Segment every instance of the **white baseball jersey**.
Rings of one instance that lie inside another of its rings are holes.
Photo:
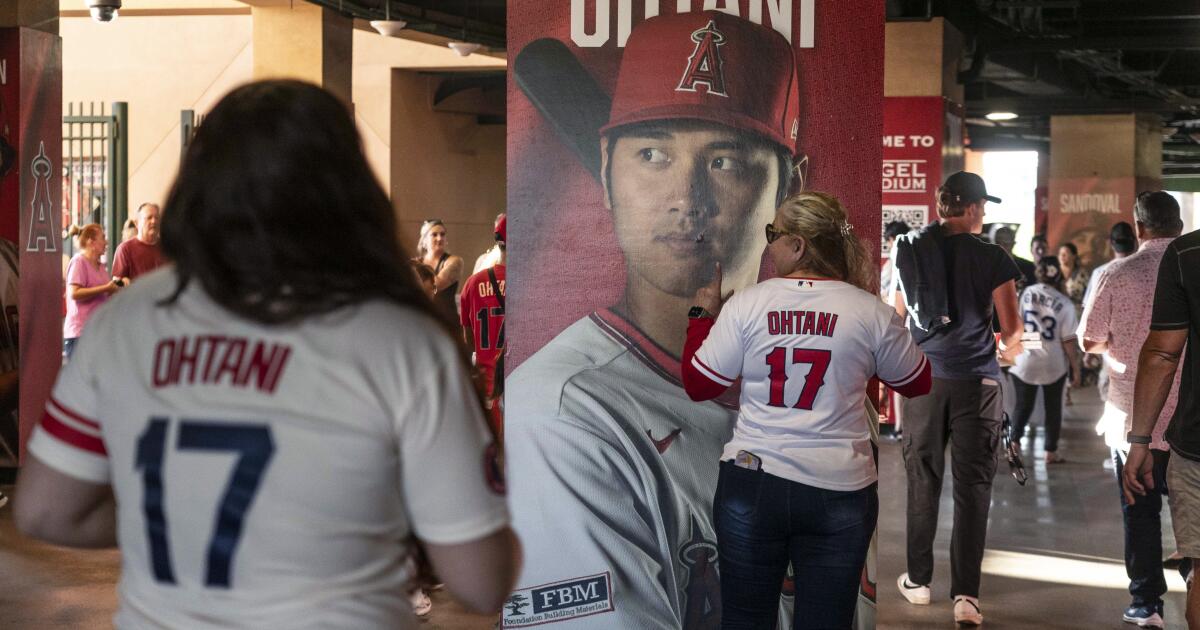
[[[717,628],[720,617],[716,540],[711,518],[721,448],[729,436],[735,412],[731,400],[697,403],[689,400],[679,381],[679,362],[618,315],[603,310],[573,324],[522,364],[507,379],[505,445],[514,528],[522,541],[525,559],[517,590],[503,609],[502,619],[505,629],[549,623],[567,630],[629,628],[644,630]]]
[[[376,300],[290,325],[269,327],[239,319],[215,304],[194,281],[173,307],[157,306],[176,284],[170,267],[141,278],[98,312],[59,379],[29,448],[38,459],[66,474],[94,483],[111,483],[117,499],[119,544],[123,557],[118,628],[406,628],[418,625],[407,604],[406,586],[411,576],[409,533],[433,544],[455,544],[480,539],[508,524],[507,507],[496,477],[480,405],[452,340],[423,315],[391,303]]]
[[[1026,288],[1020,295],[1019,306],[1024,323],[1025,333],[1040,332],[1042,344],[1040,348],[1028,348],[1018,357],[1009,372],[1028,384],[1045,385],[1053,383],[1068,374],[1068,361],[1062,343],[1076,341],[1077,316],[1075,306],[1067,296],[1046,284],[1039,283]]]
[[[854,491],[868,486],[877,479],[869,422],[864,406],[866,383],[875,375],[893,387],[902,387],[920,376],[927,362],[896,312],[871,294],[841,281],[773,278],[738,292],[724,305],[706,340],[696,353],[691,364],[712,381],[727,386],[742,377],[739,411],[732,439],[725,445],[721,459],[732,460],[742,449],[761,457],[763,471],[806,485],[837,491]]]
[[[514,527],[523,543],[524,563],[517,589],[502,611],[502,627],[519,628],[548,623],[565,630],[628,628],[702,630],[720,627],[720,598],[716,536],[711,520],[722,446],[728,440],[736,414],[735,394],[701,404],[688,399],[679,379],[679,362],[622,317],[606,309],[574,323],[508,375],[505,444]],[[864,584],[858,628],[874,628],[873,584]],[[791,628],[791,596],[781,597],[781,628]]]

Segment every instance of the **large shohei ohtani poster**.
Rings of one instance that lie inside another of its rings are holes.
[[[508,308],[509,376],[506,386],[506,447],[514,525],[522,537],[526,561],[517,589],[503,609],[504,627],[558,624],[565,628],[717,628],[721,612],[717,556],[711,513],[719,460],[736,414],[737,396],[695,404],[679,386],[679,361],[693,295],[722,264],[725,291],[747,286],[772,273],[763,267],[764,229],[782,195],[799,187],[833,193],[848,207],[856,231],[874,252],[879,248],[884,10],[880,1],[850,0],[509,0],[508,186],[510,291]],[[860,627],[873,627],[874,578],[864,573]]]

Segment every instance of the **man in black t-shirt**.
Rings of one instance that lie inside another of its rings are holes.
[[[1022,277],[1017,265],[1003,249],[980,239],[986,201],[1001,201],[987,194],[983,180],[976,174],[960,172],[950,176],[938,193],[938,211],[941,221],[898,239],[895,264],[900,283],[893,303],[933,366],[933,388],[928,396],[902,400],[904,423],[903,454],[907,476],[907,568],[896,582],[901,593],[911,604],[929,604],[933,570],[933,543],[937,529],[939,500],[943,480],[946,444],[950,444],[955,507],[951,551],[951,594],[956,622],[974,625],[982,623],[978,597],[992,487],[1000,444],[1002,401],[996,338],[992,330],[993,312],[999,320],[1001,357],[1009,362],[1021,352],[1022,325],[1017,306],[1016,281]]]
[[[1149,334],[1140,353],[1135,387],[1132,427],[1127,439],[1131,446],[1123,474],[1126,497],[1131,504],[1135,495],[1145,495],[1147,488],[1154,488],[1153,459],[1148,456],[1151,432],[1168,395],[1179,363],[1184,362],[1176,409],[1165,436],[1172,450],[1167,472],[1170,506],[1177,548],[1185,559],[1180,568],[1188,584],[1186,616],[1190,630],[1200,630],[1200,589],[1194,586],[1194,567],[1200,558],[1200,364],[1200,275],[1195,271],[1200,265],[1200,230],[1175,239],[1168,247],[1160,263]],[[1185,345],[1193,350],[1184,355]]]

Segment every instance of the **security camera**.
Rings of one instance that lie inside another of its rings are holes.
[[[122,5],[122,0],[85,0],[90,12],[92,18],[98,22],[110,22],[116,19],[118,15],[118,11]]]
[[[372,20],[369,25],[383,36],[391,37],[395,37],[407,26],[407,22],[403,20]]]

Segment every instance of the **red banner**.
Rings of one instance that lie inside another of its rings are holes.
[[[884,99],[883,123],[882,198],[882,226],[897,220],[904,221],[911,228],[920,227],[936,219],[936,190],[947,173],[943,173],[945,163],[956,158],[961,163],[962,152],[961,117],[955,114],[953,105],[941,97],[889,97]]]
[[[61,363],[62,329],[62,236],[59,222],[61,214],[62,89],[61,38],[32,28],[0,28],[0,83],[3,111],[0,124],[7,128],[7,139],[16,149],[16,164],[0,181],[0,204],[3,209],[0,236],[14,240],[19,254],[19,306],[20,392],[19,413],[20,441],[23,446],[40,415]]]

